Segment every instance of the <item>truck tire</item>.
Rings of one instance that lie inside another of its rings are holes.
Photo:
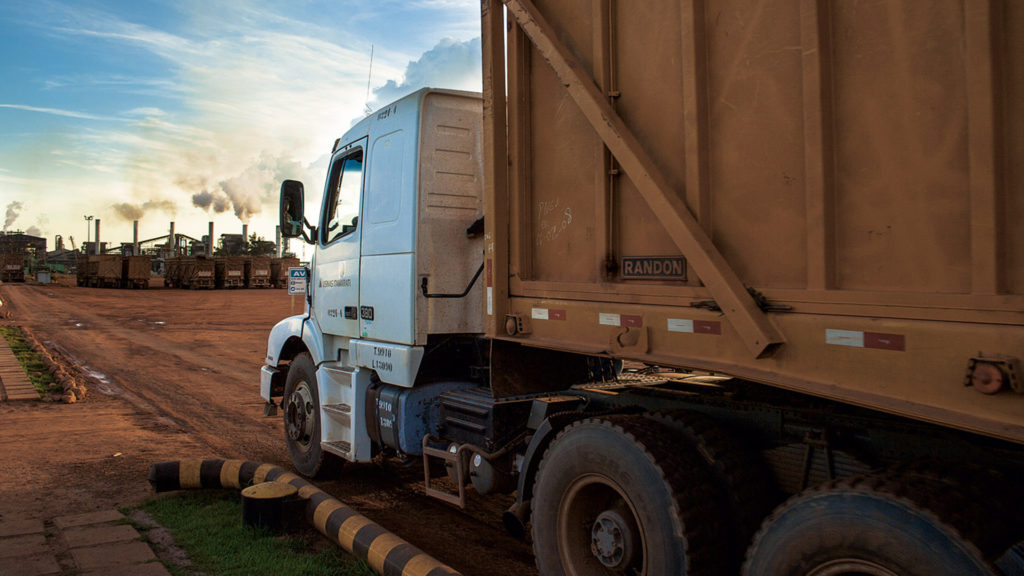
[[[901,484],[881,476],[841,482],[792,498],[772,514],[756,537],[748,552],[743,572],[744,576],[806,575],[811,576],[996,576],[997,572],[986,562],[978,548],[934,510],[944,510],[947,518],[954,518],[963,502],[950,493],[950,486],[939,481],[922,483]],[[919,502],[934,502],[934,507]]]
[[[723,425],[699,413],[680,411],[646,414],[647,418],[663,423],[679,434],[681,440],[690,444],[702,457],[723,494],[727,509],[728,528],[733,542],[729,572],[734,574],[738,572],[746,550],[764,520],[784,498],[763,461],[737,437],[730,434]]]
[[[327,476],[336,472],[343,462],[334,455],[324,451],[321,446],[320,405],[314,364],[309,354],[304,352],[297,355],[290,364],[286,379],[282,407],[286,441],[291,460],[296,470],[302,475],[313,478]]]
[[[559,434],[545,454],[537,476],[532,503],[532,532],[536,561],[540,574],[583,576],[614,574],[633,574],[694,576],[722,574],[725,552],[720,495],[713,491],[713,482],[698,454],[685,444],[680,445],[673,431],[661,424],[638,416],[616,416],[577,422]]]

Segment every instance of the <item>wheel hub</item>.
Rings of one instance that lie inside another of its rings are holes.
[[[312,436],[312,427],[315,420],[312,416],[313,404],[309,389],[305,383],[301,383],[296,388],[294,392],[288,397],[285,409],[286,419],[286,433],[290,440],[303,444],[307,444]]]
[[[634,537],[629,523],[617,510],[608,510],[601,513],[594,522],[591,529],[591,553],[606,567],[613,570],[623,570],[632,563],[634,551]]]

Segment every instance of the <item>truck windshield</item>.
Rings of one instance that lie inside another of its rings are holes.
[[[333,164],[330,176],[325,216],[325,223],[323,227],[322,240],[323,244],[329,244],[355,230],[358,222],[362,181],[363,151],[359,150]]]

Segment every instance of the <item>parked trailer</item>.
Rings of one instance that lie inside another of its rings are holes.
[[[189,257],[181,257],[178,266],[180,267],[179,276],[180,280],[178,286],[182,288],[193,289],[213,289],[215,286],[215,260],[200,256],[191,256]]]
[[[77,286],[89,286],[89,272],[90,268],[88,255],[81,255],[77,257],[76,274],[76,282]]]
[[[147,256],[124,256],[122,262],[122,287],[144,289],[149,287],[149,281],[151,274],[151,257]]]
[[[248,288],[261,288],[270,287],[271,283],[271,259],[268,257],[260,257],[252,257],[246,261],[245,270],[245,286]]]
[[[164,259],[164,286],[176,288],[180,287],[181,281],[180,277],[181,271],[181,260],[177,257],[173,257]]]
[[[297,267],[301,264],[298,258],[290,257],[274,258],[271,261],[271,273],[272,287],[279,288],[287,287],[288,283],[288,269],[291,267]]]
[[[270,334],[260,396],[283,408],[286,443],[295,468],[307,476],[322,473],[339,461],[367,462],[381,454],[424,458],[426,493],[465,508],[469,488],[483,494],[515,491],[515,502],[503,519],[514,533],[529,528],[540,574],[835,575],[1019,574],[1024,570],[1024,380],[1024,225],[1024,4],[1000,1],[784,2],[654,0],[626,5],[614,0],[483,0],[484,102],[459,93],[425,90],[386,106],[350,129],[334,146],[318,228],[305,231],[303,185],[283,182],[280,226],[286,238],[310,234],[315,244],[306,314],[281,321]],[[432,473],[443,461],[456,490],[444,490]]]
[[[25,277],[24,271],[25,263],[25,253],[4,253],[0,254],[0,282],[25,282]]]
[[[121,286],[122,274],[122,257],[118,255],[101,254],[101,255],[89,255],[89,285],[96,287],[106,287],[117,288]]]
[[[225,288],[241,288],[245,287],[245,270],[249,257],[221,257],[215,259],[216,273],[216,286],[218,289]]]

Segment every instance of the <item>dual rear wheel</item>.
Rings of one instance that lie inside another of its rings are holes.
[[[741,570],[740,563],[751,535],[747,525],[751,507],[764,511],[764,500],[749,497],[757,492],[756,476],[734,468],[742,459],[728,458],[705,442],[704,427],[694,426],[681,433],[678,419],[655,416],[615,416],[577,421],[559,434],[546,452],[536,478],[532,501],[532,535],[539,574],[558,576],[662,575],[825,576],[999,576],[1006,573],[1006,551],[1020,537],[1020,515],[1011,512],[996,515],[999,499],[986,498],[983,490],[961,491],[967,483],[907,469],[836,482],[791,498],[770,515],[752,541]]]

